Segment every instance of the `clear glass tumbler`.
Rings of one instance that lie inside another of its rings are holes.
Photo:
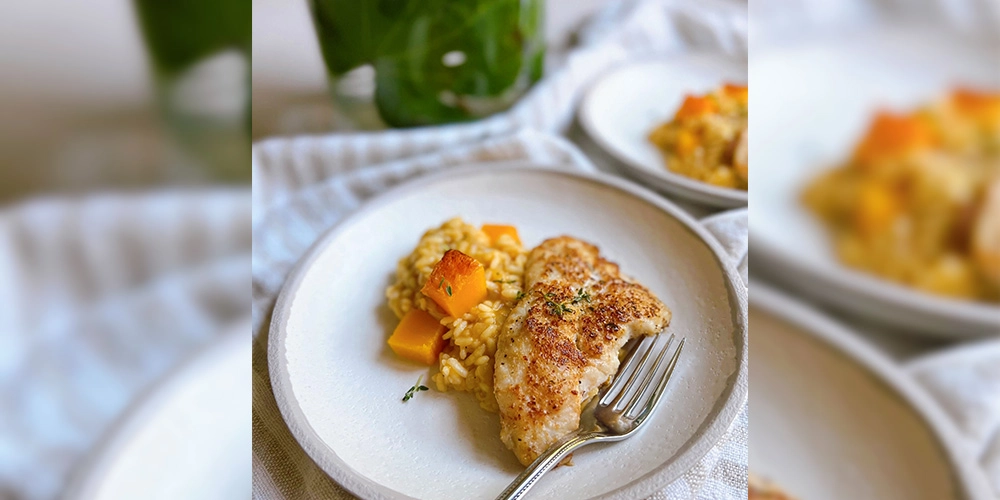
[[[182,165],[198,170],[207,181],[245,182],[250,180],[250,84],[251,2],[244,0],[134,0],[139,20],[154,69],[157,98],[163,116],[178,144]]]

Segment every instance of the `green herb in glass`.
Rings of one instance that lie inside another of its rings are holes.
[[[399,127],[430,125],[476,119],[507,108],[519,98],[541,77],[544,55],[543,0],[311,0],[313,19],[326,67],[333,81],[362,66],[371,65],[375,71],[375,105],[382,120],[390,126]]]

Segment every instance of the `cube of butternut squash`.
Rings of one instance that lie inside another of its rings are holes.
[[[919,115],[903,115],[886,112],[880,112],[875,118],[865,136],[855,151],[855,159],[862,164],[871,164],[884,157],[897,157],[913,151],[931,147],[935,142],[935,132],[929,123]]]
[[[397,355],[410,360],[430,365],[436,362],[440,353],[443,349],[445,342],[443,338],[446,328],[427,312],[417,309],[413,309],[405,314],[388,341],[389,346]]]
[[[707,96],[687,95],[675,115],[675,120],[682,120],[695,118],[717,112],[718,108],[713,100]]]
[[[420,291],[425,295],[430,298],[448,315],[454,317],[459,317],[483,301],[487,296],[487,291],[484,267],[477,260],[457,250],[448,250],[432,271],[428,280]]]
[[[491,244],[496,244],[500,237],[506,234],[512,237],[515,242],[521,244],[517,230],[515,226],[509,225],[483,224],[482,231],[490,238]]]

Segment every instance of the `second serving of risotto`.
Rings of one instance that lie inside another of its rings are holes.
[[[992,302],[1000,301],[1000,94],[961,89],[910,112],[879,112],[851,155],[842,165],[820,176],[809,185],[803,195],[804,202],[831,230],[837,256],[845,264],[914,288],[951,297]]]
[[[748,89],[745,85],[726,84],[705,95],[687,95],[676,112],[672,120],[657,127],[649,134],[649,139],[665,156],[667,168],[676,173],[717,186],[744,190],[748,190]]]

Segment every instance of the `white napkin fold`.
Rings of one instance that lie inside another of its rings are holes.
[[[296,498],[300,495],[311,496],[317,491],[334,492],[333,498],[350,498],[347,494],[324,475],[295,442],[276,408],[266,369],[266,320],[290,268],[322,233],[365,200],[392,186],[431,170],[438,170],[476,163],[520,160],[578,170],[593,171],[594,167],[571,144],[556,136],[526,130],[517,134],[435,153],[359,169],[348,169],[321,182],[287,195],[255,219],[253,262],[253,323],[257,336],[254,358],[254,498],[269,499]],[[693,470],[652,498],[661,499],[745,499],[747,470],[747,413],[745,409],[728,434]],[[733,258],[737,263],[746,252],[746,230],[736,230],[739,220],[747,226],[746,210],[739,210],[733,215],[716,219],[712,225],[726,247],[736,249]],[[729,241],[732,234],[738,241]]]
[[[1000,498],[1000,339],[974,342],[925,356],[909,362],[905,366],[906,370],[930,392],[956,424],[958,429],[968,440],[967,446],[979,461],[986,473],[998,498]]]
[[[734,267],[739,271],[744,284],[748,284],[748,247],[749,243],[748,208],[727,211],[703,218],[701,222],[716,238],[721,244]]]

